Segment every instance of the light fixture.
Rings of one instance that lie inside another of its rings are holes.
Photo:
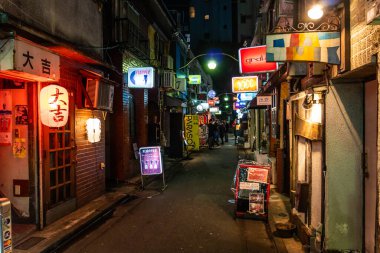
[[[217,65],[215,61],[216,60],[210,60],[207,65],[210,70],[214,70],[215,69]]]
[[[86,122],[86,126],[88,141],[91,143],[95,143],[100,141],[101,135],[101,123],[99,119],[97,118],[89,118]]]
[[[224,101],[229,101],[229,100],[228,96],[225,96],[224,99]]]
[[[324,14],[322,6],[318,4],[314,5],[313,5],[311,9],[309,9],[308,14],[307,12],[309,18],[314,19],[312,20],[316,20],[320,19],[323,15]]]
[[[40,92],[40,107],[41,123],[49,127],[60,127],[65,126],[68,120],[69,108],[69,100],[68,91],[64,87],[57,85],[49,85],[42,88]]]

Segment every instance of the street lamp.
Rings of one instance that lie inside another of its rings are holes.
[[[217,65],[215,61],[214,60],[210,60],[208,63],[208,68],[211,70],[215,69]]]

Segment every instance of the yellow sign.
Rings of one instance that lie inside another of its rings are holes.
[[[198,115],[185,115],[184,121],[185,127],[185,139],[187,143],[187,149],[190,150],[199,150],[199,122]]]
[[[259,81],[258,76],[243,76],[241,77],[233,77],[232,80],[232,91],[233,93],[252,92],[257,92],[258,90],[258,83]]]

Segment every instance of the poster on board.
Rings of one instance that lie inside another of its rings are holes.
[[[152,147],[142,147],[139,149],[140,163],[141,174],[144,175],[153,175],[162,174],[162,170],[161,153],[160,146],[154,146]]]
[[[248,212],[251,213],[258,214],[262,214],[265,212],[264,209],[264,193],[250,193],[249,196],[249,208]]]

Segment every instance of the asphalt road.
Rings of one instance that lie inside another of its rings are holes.
[[[111,252],[131,252],[135,253],[168,252],[256,252],[260,253],[271,252],[277,252],[273,242],[267,232],[267,227],[263,221],[248,219],[234,219],[234,204],[228,201],[234,199],[230,188],[237,161],[237,154],[236,147],[230,143],[218,149],[202,151],[191,155],[192,160],[186,160],[166,174],[171,174],[167,182],[168,186],[164,192],[160,191],[161,181],[157,180],[146,187],[144,191],[138,193],[139,198],[118,207],[111,218],[78,240],[63,252],[86,252],[90,253]]]

